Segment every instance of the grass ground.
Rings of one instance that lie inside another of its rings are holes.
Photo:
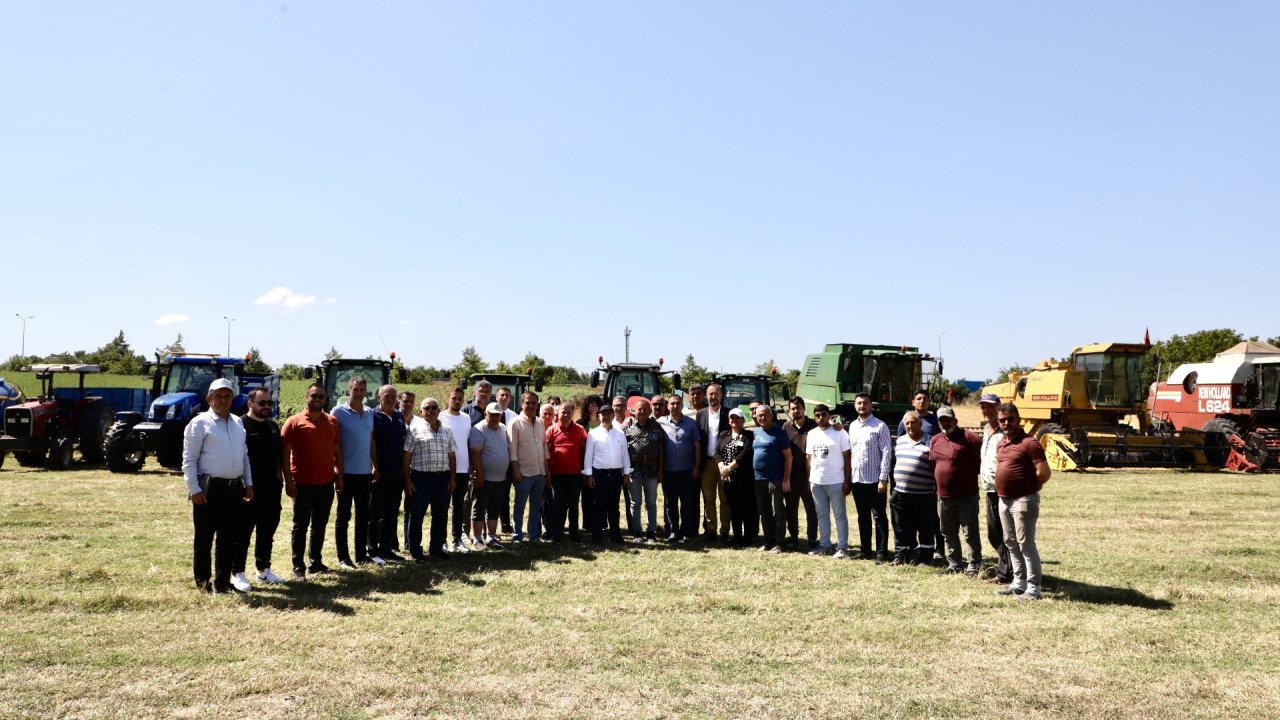
[[[1273,538],[1280,519],[1280,487],[1271,476],[1096,472],[1056,476],[1045,491],[1041,528],[1047,600],[1028,604],[996,598],[989,584],[938,575],[929,569],[695,546],[543,547],[468,554],[447,565],[401,565],[320,576],[304,585],[257,586],[247,598],[196,593],[190,577],[190,513],[179,478],[150,465],[139,475],[112,475],[99,470],[29,471],[7,462],[0,483],[0,717],[125,718],[212,717],[312,718],[741,717],[841,717],[1144,718],[1275,717],[1280,701],[1280,554]],[[277,568],[287,568],[288,508],[276,548]]]

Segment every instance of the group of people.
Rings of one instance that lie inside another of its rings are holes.
[[[253,543],[258,582],[285,582],[272,568],[272,540],[281,516],[282,495],[293,499],[292,579],[329,571],[321,558],[325,533],[336,496],[335,544],[338,565],[349,569],[367,563],[448,561],[454,554],[538,543],[625,541],[688,543],[697,539],[776,553],[807,549],[809,555],[869,559],[894,565],[932,563],[936,552],[946,560],[946,572],[978,577],[981,567],[978,515],[981,493],[986,493],[987,537],[1000,555],[992,581],[1006,585],[997,592],[1028,599],[1041,597],[1040,563],[1034,542],[1040,489],[1050,476],[1042,448],[1022,430],[1016,406],[983,395],[983,435],[960,428],[952,408],[930,412],[928,394],[918,391],[894,441],[886,424],[873,415],[870,395],[859,394],[847,426],[824,405],[815,405],[810,418],[803,399],[793,398],[784,424],[766,404],[749,408],[756,427],[747,429],[744,409],[726,407],[720,385],[695,386],[686,393],[634,398],[587,396],[578,405],[525,391],[514,410],[510,390],[479,382],[469,403],[462,388],[451,389],[444,402],[381,386],[374,407],[366,406],[367,382],[358,376],[349,382],[347,400],[327,412],[325,386],[313,383],[307,390],[305,410],[276,426],[269,391],[254,389],[243,419],[229,412],[234,390],[229,380],[214,381],[207,396],[208,408],[186,428],[182,468],[193,510],[195,579],[198,588],[214,592],[250,591],[246,567],[249,545]],[[855,554],[849,546],[846,496],[853,496],[861,545]],[[807,545],[799,537],[799,508],[805,508]],[[888,550],[889,514],[894,532],[894,552]],[[424,545],[423,525],[430,510],[430,534]],[[665,511],[658,517],[659,490]]]

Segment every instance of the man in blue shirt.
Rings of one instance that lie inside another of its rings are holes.
[[[752,445],[756,503],[765,542],[761,549],[774,553],[781,553],[786,534],[785,494],[790,491],[790,479],[792,467],[791,445],[787,433],[775,422],[772,408],[762,404],[756,407],[753,417],[757,424]]]
[[[370,557],[367,551],[369,522],[368,513],[371,490],[377,479],[375,452],[373,444],[374,411],[366,406],[367,384],[363,376],[355,376],[349,382],[347,403],[335,407],[332,413],[338,424],[343,462],[344,487],[338,496],[338,509],[335,525],[335,542],[340,567],[354,569],[356,563],[364,564],[371,561],[381,566],[386,563],[379,555]],[[356,557],[353,564],[349,549],[347,528],[352,518],[352,504],[356,505],[354,538]]]
[[[696,421],[683,413],[683,397],[673,393],[668,399],[669,414],[658,421],[664,433],[664,475],[663,488],[666,531],[668,542],[690,541],[697,537],[698,530],[698,494],[700,486],[695,479],[694,474],[698,459],[702,457],[701,439]]]
[[[940,427],[936,413],[930,410],[930,399],[928,393],[925,389],[918,389],[913,396],[912,402],[913,408],[920,420],[923,437],[923,441],[926,445],[931,441],[932,437],[940,432]],[[897,436],[902,436],[907,432],[904,419],[899,424],[897,431]]]

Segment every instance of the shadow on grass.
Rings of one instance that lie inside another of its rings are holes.
[[[1087,584],[1050,575],[1044,575],[1044,590],[1058,595],[1063,599],[1102,605],[1115,605],[1135,607],[1152,610],[1172,610],[1175,604],[1167,600],[1157,599],[1131,588]]]

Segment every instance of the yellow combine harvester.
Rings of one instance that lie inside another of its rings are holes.
[[[982,393],[995,393],[1002,401],[1016,403],[1025,430],[1040,440],[1052,470],[1070,470],[1091,467],[1173,467],[1210,469],[1204,453],[1204,434],[1188,430],[1181,433],[1153,430],[1140,377],[1143,360],[1150,347],[1143,343],[1096,343],[1075,348],[1069,360],[1045,359],[1027,373],[1012,373],[1008,381],[983,387]]]

